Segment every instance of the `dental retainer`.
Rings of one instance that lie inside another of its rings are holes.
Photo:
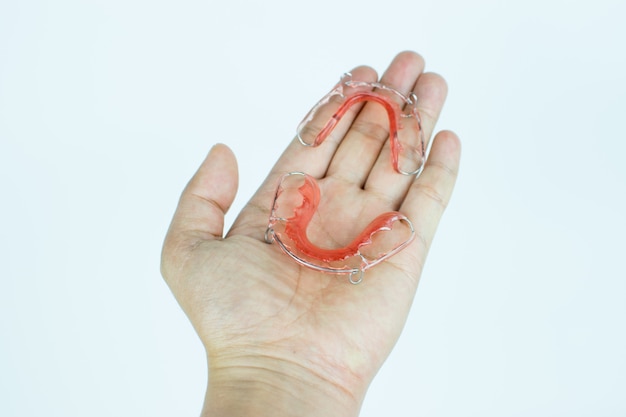
[[[361,282],[365,271],[397,253],[410,244],[416,235],[411,220],[397,211],[383,213],[370,222],[359,235],[346,245],[335,248],[325,248],[317,246],[309,239],[307,228],[317,212],[322,197],[315,178],[301,172],[291,172],[282,176],[275,194],[265,238],[268,243],[275,241],[286,254],[302,265],[326,273],[349,274],[350,283],[357,284]],[[389,119],[389,142],[391,149],[391,162],[396,171],[405,175],[419,175],[423,167],[425,158],[425,146],[420,117],[417,108],[417,96],[413,93],[406,96],[392,88],[376,82],[355,81],[349,73],[343,76],[338,84],[312,108],[297,128],[297,138],[304,146],[318,146],[329,136],[345,114],[355,104],[367,101],[375,102],[383,106]]]

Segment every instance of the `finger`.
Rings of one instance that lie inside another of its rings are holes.
[[[389,122],[387,112],[379,103],[369,102],[363,108],[349,130],[334,156],[326,176],[331,176],[359,186],[363,186],[388,137],[389,131]],[[381,78],[380,82],[404,94],[411,91],[424,67],[424,59],[415,52],[406,51],[397,55]],[[387,158],[387,164],[391,165],[391,161]],[[401,103],[398,97],[398,103]]]
[[[390,162],[391,158],[391,150],[389,146],[384,146],[365,184],[364,189],[370,192],[381,195],[384,199],[389,200],[396,209],[402,201],[410,185],[414,180],[414,176],[399,175]],[[426,149],[431,135],[447,96],[447,84],[442,77],[434,73],[424,73],[419,78],[413,91],[418,98],[418,110],[421,120],[421,124]]]
[[[234,200],[238,185],[238,174],[236,158],[232,152],[226,145],[217,144],[210,151],[198,170],[188,184],[182,194],[164,244],[164,256],[170,251],[195,246],[199,241],[217,239],[222,238],[224,223],[224,216]]]
[[[430,72],[422,75],[418,81],[414,91],[418,98],[418,111],[420,115],[422,127],[426,144],[428,144],[446,99],[448,91],[448,87],[444,78],[438,74]]]
[[[400,209],[412,222],[416,233],[416,241],[397,257],[410,257],[411,262],[421,270],[432,241],[440,219],[450,199],[458,173],[460,158],[461,145],[459,139],[453,132],[443,131],[438,133],[434,140],[426,165],[420,177],[413,182]]]
[[[310,147],[302,145],[297,138],[293,139],[276,163],[263,183],[243,209],[230,230],[228,236],[239,234],[257,238],[263,240],[271,203],[280,177],[287,172],[299,171],[304,172],[316,178],[320,178],[324,176],[339,144],[362,106],[353,106],[342,118],[326,140],[316,147]],[[378,75],[372,68],[365,66],[360,66],[353,69],[351,73],[355,79],[372,82],[376,81]]]

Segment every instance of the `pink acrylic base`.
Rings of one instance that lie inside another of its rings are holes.
[[[373,220],[349,243],[343,247],[331,248],[319,247],[308,238],[307,230],[319,206],[321,198],[320,190],[315,179],[305,173],[290,173],[283,176],[277,189],[266,235],[268,241],[274,239],[285,252],[302,265],[328,273],[346,273],[351,275],[351,282],[355,283],[360,282],[363,271],[383,261],[402,249],[411,242],[414,237],[413,225],[403,214],[394,211],[381,214]]]
[[[391,163],[397,172],[407,175],[418,175],[422,168],[425,158],[425,142],[421,124],[421,120],[417,106],[417,97],[412,93],[407,96],[392,88],[379,83],[353,80],[351,74],[345,74],[339,84],[318,102],[303,119],[297,129],[297,137],[303,145],[315,147],[321,145],[332,132],[350,109],[354,106],[364,102],[371,102],[380,105],[386,113],[388,121],[389,144],[391,149]]]

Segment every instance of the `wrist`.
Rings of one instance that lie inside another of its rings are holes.
[[[353,417],[358,415],[364,394],[356,396],[351,392],[321,375],[294,362],[272,357],[253,355],[234,358],[209,359],[209,379],[202,416],[245,417],[250,416],[261,417],[266,416],[279,417],[296,415],[300,417],[321,416]]]

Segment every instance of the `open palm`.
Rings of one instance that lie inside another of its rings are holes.
[[[391,350],[404,325],[435,230],[452,191],[458,167],[460,148],[458,140],[452,132],[441,132],[436,136],[425,168],[418,178],[398,174],[391,166],[386,114],[378,104],[369,103],[348,113],[330,137],[319,147],[307,148],[294,139],[279,159],[263,184],[242,211],[228,233],[223,237],[224,214],[233,201],[237,187],[237,165],[233,153],[224,145],[215,146],[183,193],[164,245],[162,261],[163,275],[200,336],[208,354],[210,387],[212,378],[226,386],[228,377],[240,381],[253,375],[273,386],[286,381],[295,394],[299,382],[332,397],[343,396],[343,404],[358,409],[368,385]],[[399,210],[413,222],[417,237],[406,249],[365,273],[364,281],[358,285],[350,285],[346,276],[324,274],[299,265],[273,245],[265,244],[264,235],[276,186],[281,175],[293,171],[303,171],[318,179],[324,201],[318,220],[310,226],[309,235],[321,247],[356,236],[368,222],[382,212]],[[415,92],[426,138],[430,136],[446,96],[446,84],[438,75],[423,72],[423,61],[419,55],[405,51],[395,58],[379,81],[404,93]],[[352,72],[355,78],[375,82],[378,76],[370,67],[357,67]],[[216,397],[208,393],[207,402]]]

